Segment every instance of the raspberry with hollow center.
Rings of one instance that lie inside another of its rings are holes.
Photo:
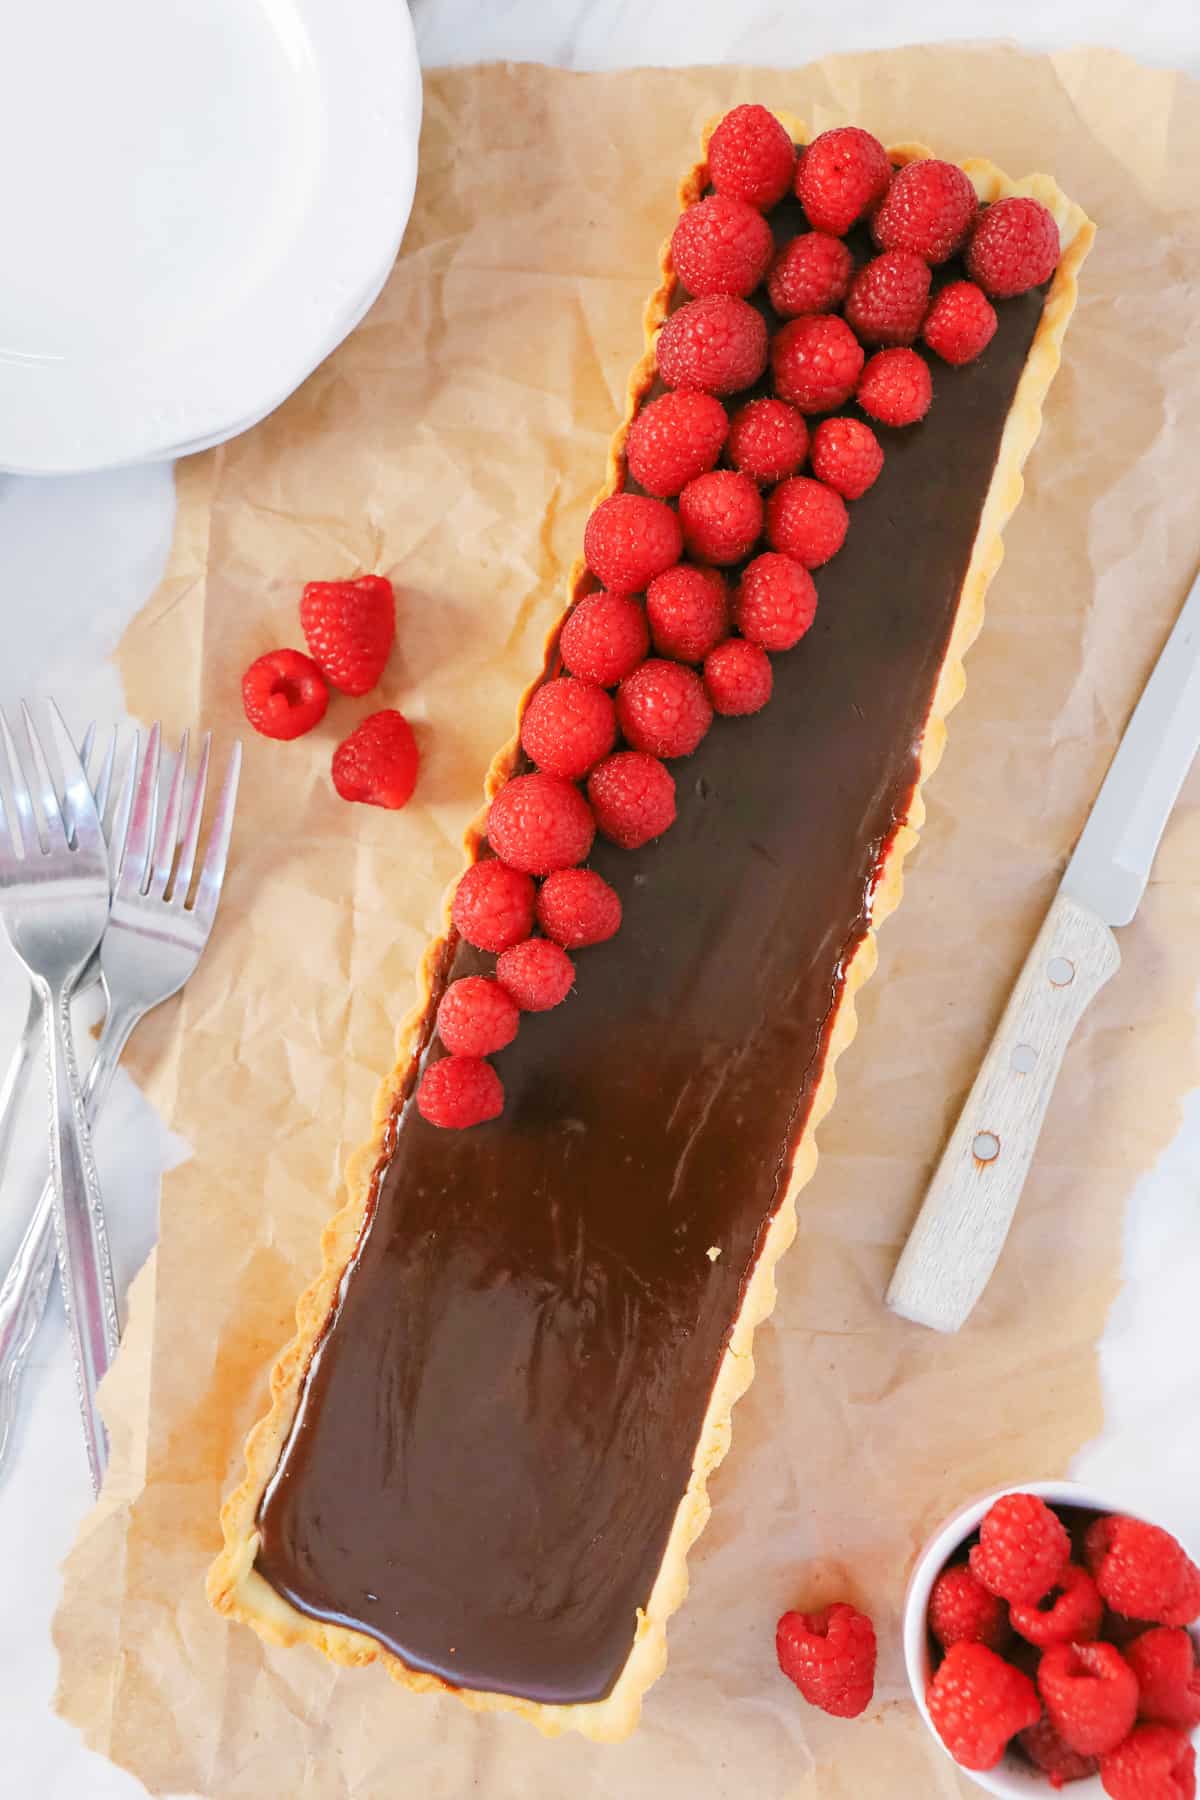
[[[794,188],[813,229],[841,237],[857,219],[880,201],[887,192],[893,174],[884,146],[871,134],[858,127],[839,127],[820,134],[802,151]]]
[[[971,1570],[987,1589],[1015,1605],[1035,1605],[1059,1582],[1069,1563],[1071,1547],[1067,1531],[1055,1513],[1037,1496],[1017,1493],[1004,1496],[995,1502],[981,1522],[979,1543],[972,1547],[969,1558]]]
[[[562,626],[559,648],[567,671],[579,678],[606,688],[614,686],[641,662],[649,649],[649,634],[646,616],[642,607],[626,596],[601,591],[585,596],[572,610]]]
[[[726,566],[742,560],[750,552],[762,530],[763,506],[758,486],[746,475],[732,470],[715,470],[698,477],[686,486],[679,497],[679,513],[685,546],[689,554],[703,561]]]
[[[478,949],[496,953],[525,938],[532,928],[535,900],[534,885],[529,875],[510,867],[495,857],[471,865],[460,878],[452,905],[452,922],[464,940]]]
[[[872,233],[881,250],[899,250],[913,253],[929,264],[940,264],[956,254],[966,242],[978,212],[977,196],[969,178],[959,166],[934,157],[909,163],[896,172],[888,192],[872,219]]]
[[[603,500],[589,516],[584,535],[584,554],[589,567],[608,591],[617,594],[641,592],[653,577],[678,560],[683,545],[677,514],[660,499],[618,492]]]
[[[794,319],[777,331],[771,343],[772,376],[777,394],[806,414],[832,411],[845,404],[854,391],[864,364],[864,351],[847,322],[837,315],[819,315]]]
[[[800,475],[782,483],[769,496],[766,509],[766,536],[771,548],[795,559],[809,569],[816,568],[830,559],[842,547],[848,528],[849,516],[842,497],[826,484]]]
[[[929,268],[920,258],[905,250],[884,251],[858,271],[852,280],[845,307],[845,319],[864,343],[888,346],[909,345],[917,338],[928,305],[931,280]]]
[[[838,1718],[858,1718],[873,1697],[877,1649],[874,1626],[868,1617],[847,1604],[837,1603],[812,1614],[788,1611],[778,1621],[776,1635],[777,1657],[781,1671],[797,1686],[807,1702]]]
[[[676,790],[673,776],[660,759],[640,751],[619,751],[604,761],[589,777],[587,791],[601,835],[623,848],[635,850],[665,832],[676,818]]]
[[[1105,1606],[1088,1571],[1070,1563],[1041,1602],[1035,1605],[1014,1604],[1010,1610],[1011,1622],[1018,1633],[1029,1642],[1043,1648],[1056,1644],[1089,1641],[1098,1637]]]
[[[528,874],[542,875],[583,862],[591,849],[595,828],[591,812],[577,787],[561,777],[539,772],[510,778],[494,797],[487,815],[486,834],[493,850],[502,861]]]
[[[1101,1756],[1116,1748],[1134,1726],[1138,1702],[1138,1681],[1116,1646],[1100,1643],[1073,1644],[1062,1643],[1047,1647],[1039,1663],[1037,1683],[1048,1719],[1065,1743],[1082,1756]]]
[[[599,685],[564,676],[544,682],[531,697],[521,722],[520,741],[529,758],[544,772],[571,780],[580,779],[613,748],[617,733],[616,713],[611,699]]]
[[[959,1642],[950,1647],[928,1687],[926,1699],[932,1723],[950,1754],[960,1766],[973,1771],[984,1771],[997,1766],[1010,1740],[1021,1731],[1038,1724],[1043,1712],[1033,1681],[980,1642]]]
[[[791,189],[796,167],[796,151],[787,132],[777,118],[760,104],[745,104],[731,109],[714,129],[707,150],[710,181],[717,193],[741,199],[761,211],[769,210]]]
[[[293,649],[281,649],[261,655],[246,670],[242,679],[243,706],[247,720],[258,733],[274,740],[290,741],[313,729],[323,717],[327,708],[328,692],[321,670],[311,658]]]
[[[729,422],[724,408],[714,396],[687,389],[671,390],[640,410],[630,428],[626,444],[626,457],[630,474],[651,495],[665,498],[675,496],[690,480],[715,466],[726,438]]]
[[[706,690],[715,712],[723,716],[747,716],[760,711],[770,699],[773,687],[773,676],[769,658],[761,646],[744,638],[730,638],[712,650],[705,660],[703,673]]]
[[[771,267],[767,283],[768,296],[775,311],[784,319],[831,312],[845,299],[853,269],[853,257],[841,238],[812,230],[794,238],[780,250]]]
[[[710,294],[683,305],[668,318],[659,334],[656,347],[657,369],[666,388],[691,388],[717,395],[730,394],[753,384],[767,367],[767,327],[761,314],[741,298]]]
[[[729,610],[725,580],[717,569],[680,563],[657,578],[646,591],[646,609],[655,648],[661,656],[689,663],[701,663],[709,651],[728,634]]]
[[[1057,265],[1060,254],[1059,227],[1046,207],[1030,197],[1011,197],[984,208],[968,246],[965,262],[968,276],[993,298],[1012,298],[1049,279]]]
[[[718,192],[689,207],[681,216],[672,235],[671,256],[674,269],[686,289],[694,296],[725,294],[743,297],[751,293],[766,273],[774,248],[771,230],[760,212],[743,200]]]
[[[979,1583],[966,1564],[959,1564],[942,1571],[934,1585],[929,1602],[928,1619],[930,1629],[938,1643],[947,1649],[956,1642],[978,1642],[1000,1651],[1010,1636],[1006,1605]]]
[[[879,351],[866,364],[859,382],[856,398],[862,409],[879,422],[895,428],[918,423],[928,412],[932,399],[932,381],[928,365],[917,352],[906,347]]]
[[[685,757],[694,751],[711,725],[712,711],[702,683],[695,671],[676,662],[650,658],[620,685],[617,696],[617,714],[622,733],[631,748],[662,758]]]
[[[839,417],[821,420],[812,438],[811,463],[813,474],[847,499],[857,499],[873,485],[883,467],[883,450],[873,431],[861,421],[852,418]]]
[[[1200,1615],[1200,1571],[1174,1537],[1159,1527],[1121,1515],[1110,1515],[1093,1522],[1085,1537],[1085,1560],[1108,1607],[1124,1616],[1172,1626],[1188,1625]]]
[[[574,965],[561,946],[545,938],[531,938],[504,951],[497,960],[497,978],[522,1011],[540,1012],[552,1009],[566,998],[574,981]]]
[[[447,988],[438,1007],[437,1030],[447,1051],[457,1055],[480,1058],[490,1055],[508,1045],[516,1036],[519,1024],[519,1008],[493,977],[467,976],[455,980]]]
[[[1124,1742],[1101,1760],[1100,1771],[1104,1792],[1113,1800],[1196,1800],[1195,1748],[1186,1735],[1175,1728],[1147,1723],[1136,1728]]]
[[[504,1094],[500,1078],[490,1063],[475,1057],[449,1055],[427,1066],[416,1092],[417,1110],[427,1122],[442,1129],[465,1129],[499,1116],[503,1110]]]
[[[738,411],[731,422],[727,442],[728,457],[736,468],[760,484],[773,484],[797,472],[803,464],[808,448],[808,430],[803,416],[796,408],[777,398],[765,397],[750,402]]]
[[[925,318],[921,334],[926,344],[947,363],[957,366],[973,361],[990,342],[997,328],[997,315],[981,289],[973,283],[961,281],[947,284],[937,295]]]
[[[793,648],[810,628],[816,611],[817,593],[812,577],[800,562],[785,554],[767,552],[753,560],[745,569],[734,601],[734,619],[743,637],[767,650],[781,652]]]
[[[1145,1720],[1175,1726],[1188,1732],[1200,1726],[1200,1669],[1197,1665],[1196,1648],[1189,1634],[1181,1628],[1154,1627],[1137,1638],[1126,1647],[1125,1656],[1137,1679],[1139,1690],[1139,1717]]]
[[[607,941],[619,930],[622,919],[622,904],[616,892],[598,873],[589,869],[575,868],[556,872],[547,877],[538,892],[537,920],[545,936],[567,949],[576,949]]]
[[[1052,1787],[1058,1789],[1071,1782],[1090,1778],[1099,1771],[1099,1759],[1081,1756],[1067,1745],[1047,1718],[1043,1717],[1036,1725],[1027,1728],[1017,1735],[1016,1744],[1033,1765],[1048,1776]]]
[[[384,709],[366,717],[332,754],[332,780],[337,793],[345,800],[396,810],[405,807],[415,788],[420,766],[419,750],[410,723],[396,709]]]

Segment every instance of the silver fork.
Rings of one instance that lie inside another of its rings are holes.
[[[62,801],[28,707],[23,706],[24,754],[1,712],[0,733],[8,779],[4,807],[7,841],[0,837],[0,920],[42,1001],[50,1080],[50,1157],[54,1199],[52,1213],[92,1482],[98,1492],[105,1461],[105,1435],[96,1400],[96,1389],[118,1347],[116,1301],[98,1181],[81,1094],[70,1020],[70,998],[108,923],[111,895],[108,855],[92,791],[59,715],[49,709],[63,778]]]
[[[101,946],[100,971],[110,1001],[107,1016],[85,1086],[84,1103],[90,1121],[98,1115],[128,1037],[145,1014],[179,990],[193,972],[211,932],[224,877],[235,810],[241,759],[240,744],[234,745],[213,819],[192,905],[187,902],[197,857],[210,759],[210,736],[206,734],[183,820],[188,752],[187,736],[182,741],[161,821],[155,831],[161,747],[160,726],[152,727],[133,802],[124,858],[116,883],[110,920]],[[0,1290],[0,1468],[8,1447],[20,1380],[45,1304],[55,1263],[52,1193],[47,1184]]]

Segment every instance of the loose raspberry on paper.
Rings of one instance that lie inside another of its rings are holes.
[[[841,548],[848,530],[849,517],[843,498],[825,483],[800,475],[782,483],[769,496],[766,509],[766,537],[771,548],[795,559],[810,570],[826,562]]]
[[[713,712],[698,674],[680,663],[650,658],[622,683],[617,694],[617,715],[622,733],[631,748],[663,759],[691,755],[709,729]]]
[[[858,419],[838,417],[824,419],[817,426],[813,436],[810,457],[813,474],[847,499],[858,499],[873,485],[883,467],[884,455],[878,439],[871,428]]]
[[[598,685],[569,676],[545,681],[531,697],[521,722],[520,741],[527,755],[544,772],[571,780],[580,779],[613,748],[617,733],[616,713],[610,696]]]
[[[879,351],[867,362],[859,382],[856,398],[863,410],[880,423],[896,428],[918,423],[929,410],[932,399],[932,381],[928,365],[917,352],[905,347]]]
[[[955,366],[969,363],[979,356],[994,336],[997,326],[997,314],[981,289],[972,282],[959,281],[947,284],[936,296],[925,318],[921,334],[926,344],[946,362]]]
[[[789,555],[767,552],[753,560],[745,569],[735,597],[734,619],[744,638],[766,650],[780,652],[793,648],[811,627],[817,606],[817,591],[811,575],[802,564]]]
[[[689,302],[670,315],[659,333],[656,348],[657,369],[666,388],[691,388],[717,395],[733,393],[753,384],[767,367],[767,330],[763,316],[744,300],[732,296],[710,295]]]
[[[783,125],[763,106],[749,103],[732,109],[716,127],[708,143],[708,161],[710,180],[717,193],[741,199],[761,211],[770,210],[792,187],[796,164],[796,151]]]
[[[1138,1683],[1132,1670],[1116,1646],[1100,1643],[1059,1643],[1046,1648],[1038,1668],[1037,1684],[1049,1720],[1067,1745],[1083,1756],[1101,1756],[1115,1748],[1133,1728],[1138,1706]]]
[[[666,393],[639,411],[630,428],[626,444],[626,458],[630,474],[650,495],[664,498],[676,496],[690,480],[714,467],[725,441],[729,423],[724,407],[713,395],[679,388]]]
[[[896,172],[887,194],[872,218],[872,232],[880,249],[911,252],[932,265],[943,263],[963,248],[977,216],[978,202],[974,187],[965,172],[953,163],[932,158],[908,163]]]
[[[601,591],[587,596],[576,605],[563,624],[560,636],[560,650],[566,669],[578,678],[606,688],[614,686],[644,658],[649,648],[649,631],[644,609],[628,597]]]
[[[838,1603],[814,1613],[786,1612],[777,1623],[776,1643],[779,1666],[810,1704],[833,1716],[847,1719],[857,1717],[866,1709],[873,1695],[877,1651],[875,1629],[870,1618],[845,1603]]]
[[[531,938],[502,952],[497,961],[497,978],[522,1011],[538,1012],[550,1010],[566,998],[574,981],[574,965],[561,946],[545,938]]]
[[[488,1056],[508,1045],[516,1036],[519,1024],[519,1010],[515,1002],[493,977],[467,976],[456,980],[448,986],[439,1005],[437,1017],[438,1033],[447,1051],[457,1055],[479,1058]]]
[[[1081,1756],[1067,1745],[1047,1718],[1043,1717],[1039,1723],[1020,1732],[1015,1742],[1031,1763],[1049,1777],[1051,1787],[1057,1790],[1069,1783],[1093,1777],[1099,1770],[1098,1758]]]
[[[982,1586],[965,1563],[942,1570],[934,1586],[930,1597],[928,1617],[930,1629],[938,1643],[947,1649],[956,1642],[978,1642],[1000,1651],[1010,1636],[1008,1613],[1005,1603]]]
[[[1036,1605],[1062,1577],[1070,1559],[1070,1539],[1058,1516],[1037,1496],[1018,1493],[1004,1496],[993,1504],[980,1526],[980,1542],[970,1550],[970,1568],[986,1588],[1013,1604]]]
[[[1013,1736],[1039,1722],[1043,1712],[1033,1681],[980,1642],[959,1642],[950,1647],[927,1689],[927,1705],[934,1726],[953,1759],[966,1769],[982,1771],[995,1767]]]
[[[1056,1644],[1088,1642],[1099,1637],[1104,1606],[1096,1585],[1086,1570],[1070,1563],[1043,1599],[1036,1605],[1013,1605],[1010,1610],[1011,1623],[1018,1633],[1029,1642],[1043,1648]]]
[[[529,875],[510,867],[495,857],[471,865],[460,878],[453,901],[451,915],[454,926],[466,942],[481,950],[497,953],[524,939],[532,929],[535,900],[534,885]]]
[[[777,398],[765,397],[750,402],[739,410],[731,422],[726,448],[729,458],[736,468],[760,484],[769,485],[796,473],[803,464],[808,448],[808,430],[803,416],[796,408]]]
[[[1108,1607],[1124,1616],[1172,1626],[1186,1626],[1200,1616],[1200,1571],[1175,1538],[1161,1528],[1122,1515],[1109,1515],[1092,1523],[1085,1538],[1085,1556],[1090,1570]]]
[[[703,673],[706,690],[715,712],[730,717],[751,715],[761,710],[772,696],[773,676],[769,658],[761,646],[742,638],[730,638],[712,650],[705,660]]]
[[[906,251],[884,251],[862,267],[853,278],[845,305],[845,319],[865,344],[893,346],[912,344],[919,332],[928,306],[931,279],[928,267],[920,258]]]
[[[588,566],[611,594],[629,594],[643,591],[649,581],[679,559],[683,544],[677,514],[659,498],[618,492],[603,500],[590,515],[584,532],[584,552]]]
[[[350,696],[363,696],[377,684],[385,666],[395,638],[394,592],[391,581],[381,575],[365,575],[352,580],[308,583],[303,590],[300,606],[300,622],[310,653],[331,686]]]
[[[883,199],[893,176],[886,152],[879,140],[861,128],[851,126],[829,130],[817,136],[801,153],[794,189],[814,230],[842,236],[856,220]]]
[[[1200,1725],[1200,1670],[1192,1637],[1182,1628],[1154,1627],[1126,1646],[1125,1656],[1137,1679],[1139,1690],[1138,1716],[1145,1721],[1166,1724],[1191,1732]]]
[[[762,530],[764,505],[757,485],[749,476],[733,470],[715,470],[698,477],[686,486],[679,498],[679,513],[685,547],[690,555],[702,561],[725,566],[738,562],[750,553]]]
[[[412,728],[402,714],[394,709],[384,709],[365,718],[334,752],[332,760],[332,784],[343,799],[395,810],[405,807],[415,788],[421,759]]]
[[[829,412],[843,405],[853,394],[864,364],[864,351],[847,322],[834,314],[793,319],[775,334],[771,344],[772,375],[777,394],[806,414]]]
[[[1122,1745],[1101,1760],[1100,1773],[1104,1792],[1113,1800],[1196,1800],[1195,1749],[1188,1737],[1176,1728],[1147,1723],[1136,1728]]]
[[[1012,298],[1049,279],[1057,266],[1061,252],[1058,227],[1049,209],[1030,197],[1012,197],[985,207],[969,243],[965,259],[967,273],[991,298]]]
[[[848,290],[853,268],[853,255],[841,238],[820,231],[811,231],[791,239],[778,253],[771,267],[767,284],[768,297],[773,308],[784,319],[831,312],[840,305]]]
[[[661,760],[640,751],[621,751],[608,758],[590,775],[586,789],[601,834],[622,848],[635,849],[662,835],[676,819],[676,792],[674,779]]]
[[[598,873],[589,869],[574,868],[551,873],[539,888],[537,903],[537,920],[545,936],[567,949],[577,949],[607,941],[619,930],[622,919],[622,904],[615,890]]]
[[[729,606],[725,580],[718,569],[680,563],[657,578],[646,591],[646,610],[655,649],[660,656],[688,663],[700,663],[727,634],[729,627]]]
[[[591,812],[579,789],[561,777],[540,772],[513,777],[500,789],[487,812],[486,833],[495,855],[513,868],[532,875],[542,875],[583,862],[591,849],[595,828]]]
[[[746,297],[764,278],[774,253],[772,231],[760,212],[744,200],[717,192],[687,209],[681,216],[672,235],[671,250],[672,264],[684,287],[695,297],[718,294]]]
[[[428,1123],[444,1129],[465,1129],[497,1117],[503,1112],[504,1096],[501,1079],[490,1063],[475,1057],[449,1055],[427,1067],[417,1088],[416,1103],[418,1111]]]
[[[289,648],[269,652],[258,658],[247,668],[242,679],[242,698],[246,719],[259,734],[275,740],[290,741],[312,730],[324,716],[328,702],[326,682],[317,664],[303,653]]]

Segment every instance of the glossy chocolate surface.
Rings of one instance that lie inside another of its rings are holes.
[[[820,600],[814,628],[794,651],[774,658],[775,697],[755,718],[717,721],[695,755],[676,764],[679,821],[661,841],[630,854],[599,842],[591,862],[622,894],[625,925],[612,942],[577,953],[577,989],[557,1011],[524,1019],[516,1042],[495,1059],[507,1092],[502,1119],[460,1134],[428,1127],[408,1099],[394,1119],[366,1230],[308,1374],[293,1433],[260,1511],[260,1573],[303,1612],[363,1629],[417,1667],[459,1684],[561,1703],[606,1695],[626,1661],[686,1484],[713,1381],[820,1078],[843,970],[864,932],[878,861],[911,797],[921,739],[1007,413],[1043,304],[1038,292],[1001,305],[998,335],[977,365],[934,369],[935,405],[924,424],[881,434],[887,461],[877,485],[854,505],[845,549],[816,575]],[[492,960],[453,943],[444,956],[443,979],[492,967]]]

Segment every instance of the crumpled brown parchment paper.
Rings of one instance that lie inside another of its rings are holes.
[[[291,746],[250,739],[231,877],[216,936],[195,980],[137,1036],[129,1062],[196,1154],[164,1183],[160,1249],[140,1278],[125,1348],[106,1395],[116,1446],[110,1482],[69,1561],[58,1627],[62,1712],[156,1793],[184,1790],[221,1800],[384,1800],[385,1796],[663,1800],[893,1800],[974,1793],[932,1746],[905,1696],[896,1619],[912,1554],[941,1516],[975,1490],[1057,1472],[1102,1423],[1094,1347],[1118,1281],[1122,1201],[1174,1128],[1178,1098],[1200,1078],[1192,1002],[1200,967],[1200,784],[1193,778],[1172,821],[1139,920],[1121,936],[1125,967],[1095,1004],[1069,1056],[1013,1237],[985,1300],[963,1334],[946,1341],[890,1317],[880,1299],[903,1235],[1124,722],[1181,601],[1199,551],[1200,337],[1196,331],[1200,108],[1195,84],[1097,50],[1036,58],[1000,46],[839,57],[793,73],[724,69],[586,76],[503,65],[429,73],[416,210],[394,276],[365,323],[282,410],[236,442],[180,467],[177,544],[169,574],[119,653],[132,712],[240,732],[239,672],[262,649],[299,640],[295,606],[304,580],[381,568],[399,587],[399,642],[380,697],[334,703],[321,730]],[[691,1560],[693,1596],[670,1630],[671,1662],[632,1741],[618,1747],[543,1742],[523,1724],[400,1693],[378,1669],[339,1673],[308,1651],[274,1652],[206,1608],[202,1576],[218,1543],[217,1512],[337,1198],[340,1159],[360,1139],[468,820],[555,615],[616,419],[678,183],[708,116],[751,96],[826,125],[854,119],[892,141],[922,139],[947,156],[988,155],[1013,175],[1046,168],[1101,226],[1067,349],[943,765],[928,789],[929,822],[861,1014],[771,1324],[759,1334],[757,1383],[736,1411],[733,1454],[713,1484],[714,1517]],[[780,1609],[845,1596],[869,1606],[883,1646],[876,1704],[863,1723],[837,1724],[807,1709],[775,1670],[772,1629]],[[417,800],[401,817],[342,804],[327,779],[332,745],[379,703],[399,704],[416,723],[425,765]]]

